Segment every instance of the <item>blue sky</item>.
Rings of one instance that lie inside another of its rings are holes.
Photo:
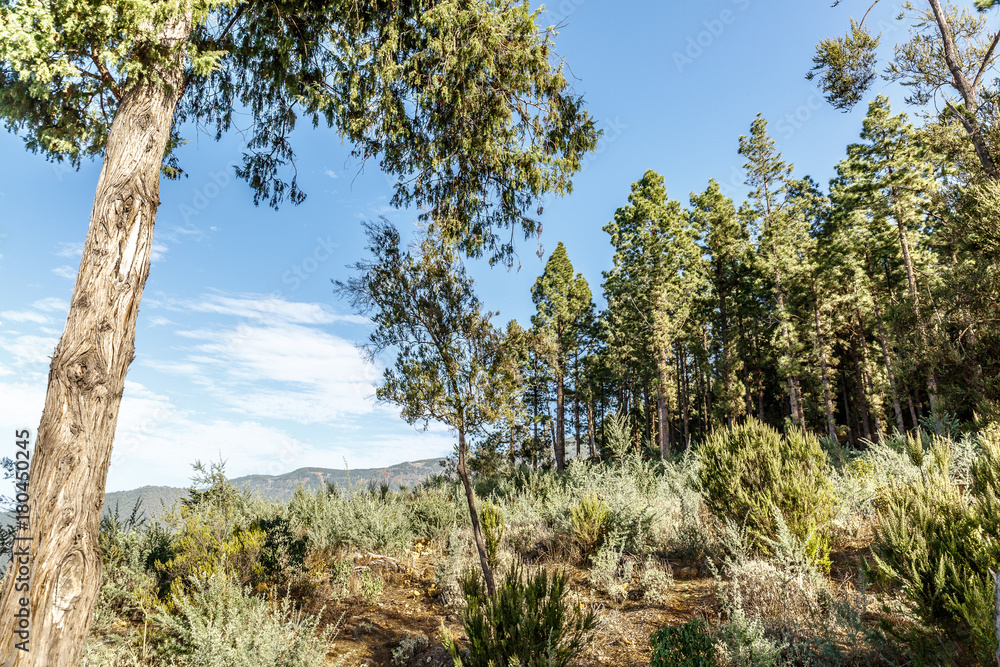
[[[344,278],[363,252],[362,220],[384,214],[405,230],[413,230],[414,212],[390,209],[391,182],[371,163],[362,171],[349,160],[349,150],[331,130],[297,132],[300,183],[309,196],[304,205],[273,210],[254,207],[248,187],[233,177],[232,165],[241,155],[240,136],[234,132],[218,143],[189,131],[180,157],[188,178],[162,184],[152,268],[139,315],[135,360],[129,372],[108,482],[109,491],[149,484],[185,485],[194,459],[226,459],[229,475],[278,474],[304,466],[364,468],[447,454],[454,441],[444,428],[420,432],[402,422],[392,407],[376,405],[371,397],[380,369],[365,362],[354,346],[367,337],[367,325],[333,295],[330,280]],[[613,253],[602,227],[627,200],[630,185],[649,168],[664,174],[670,195],[685,202],[714,176],[738,200],[744,196],[737,145],[758,111],[770,121],[772,134],[799,176],[809,174],[826,184],[847,144],[857,139],[866,104],[847,115],[828,107],[805,77],[818,39],[845,31],[851,15],[861,15],[869,3],[850,0],[831,10],[829,3],[749,0],[714,0],[700,3],[565,0],[551,4],[543,22],[564,24],[556,46],[606,136],[576,179],[573,195],[545,202],[542,243],[546,256],[560,240],[596,295]],[[63,326],[86,231],[100,163],[72,171],[26,152],[19,137],[0,133],[0,407],[0,429],[13,449],[13,429],[38,427],[49,359]],[[520,271],[511,272],[474,262],[470,268],[487,307],[500,311],[499,324],[514,317],[526,324],[533,310],[529,289],[545,263],[535,242],[520,244]],[[868,18],[892,44],[906,34],[892,19],[898,6],[890,2]],[[886,91],[902,110],[902,97],[879,81],[870,96]]]

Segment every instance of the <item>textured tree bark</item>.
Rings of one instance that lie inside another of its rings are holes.
[[[475,495],[470,482],[466,465],[466,443],[464,431],[459,431],[458,463],[457,470],[463,484],[469,508],[474,537],[488,591],[491,597],[496,597],[496,587],[492,568],[488,560],[484,537],[475,499]]]
[[[108,467],[126,373],[134,353],[135,322],[149,267],[153,227],[159,200],[160,171],[176,105],[184,87],[183,54],[175,53],[170,66],[159,72],[167,86],[135,85],[123,95],[109,133],[89,227],[65,328],[51,361],[45,405],[37,435],[29,481],[29,527],[20,536],[29,538],[32,551],[30,593],[30,651],[17,650],[13,616],[25,592],[14,591],[15,577],[7,573],[0,596],[0,663],[5,667],[69,667],[79,664],[103,574],[98,537]],[[162,46],[175,47],[191,35],[191,15],[172,21],[157,35]]]
[[[996,655],[998,666],[1000,666],[1000,572],[991,571],[991,574],[994,580],[995,586],[995,600],[994,623],[995,632],[998,643],[998,649]]]

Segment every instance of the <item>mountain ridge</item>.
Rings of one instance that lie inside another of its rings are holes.
[[[386,482],[393,488],[418,484],[441,470],[442,457],[399,463],[391,466],[353,470],[345,470],[316,467],[305,467],[278,475],[252,474],[228,480],[238,489],[258,493],[267,499],[287,501],[300,485],[308,491],[317,491],[328,482],[343,490],[352,487],[365,486],[372,482]],[[188,489],[168,486],[148,485],[133,489],[105,493],[104,515],[115,511],[127,517],[139,499],[141,503],[142,514],[147,517],[159,517],[188,493]]]

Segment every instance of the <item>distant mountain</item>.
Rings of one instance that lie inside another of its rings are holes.
[[[252,475],[229,480],[239,489],[259,493],[265,498],[285,501],[291,498],[296,488],[300,486],[313,491],[321,489],[328,481],[341,489],[347,489],[349,484],[354,487],[365,486],[372,481],[387,483],[395,489],[401,485],[414,486],[434,474],[443,471],[438,458],[397,464],[384,468],[352,470],[351,471],[321,468],[302,468],[279,476],[261,475]],[[146,486],[131,490],[106,493],[104,511],[108,512],[117,509],[120,515],[127,516],[140,497],[145,516],[160,516],[187,493],[186,489],[162,486]]]

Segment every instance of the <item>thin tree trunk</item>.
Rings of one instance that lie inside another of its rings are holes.
[[[684,442],[685,449],[690,446],[690,411],[689,386],[687,360],[687,356],[681,345],[681,354],[679,357],[681,368],[681,383],[683,402]]]
[[[596,455],[595,431],[594,418],[594,409],[593,398],[590,396],[587,402],[588,418],[588,427],[589,455],[592,460]]]
[[[994,628],[998,644],[998,649],[996,655],[997,664],[1000,665],[1000,572],[990,571],[991,576],[994,580],[995,592]]]
[[[573,390],[574,406],[575,432],[576,458],[581,459],[581,440],[580,417],[581,413],[580,408],[580,396],[579,391],[580,387],[579,374],[579,350],[574,351],[574,386]]]
[[[98,536],[106,479],[126,373],[134,354],[135,321],[149,269],[153,226],[159,202],[160,172],[176,106],[184,87],[183,56],[176,52],[166,60],[159,73],[166,85],[137,84],[124,93],[111,126],[80,266],[63,334],[52,357],[44,409],[38,430],[29,480],[29,526],[18,532],[19,544],[30,544],[30,590],[15,591],[16,578],[9,569],[0,596],[0,662],[3,666],[66,667],[78,665],[93,616],[92,611],[103,578]],[[161,45],[172,49],[189,38],[192,18],[188,13],[168,22],[157,38]],[[30,618],[29,651],[19,650],[15,615],[26,597]]]
[[[855,364],[858,405],[858,410],[861,416],[863,432],[865,438],[871,441],[872,433],[869,418],[866,390],[860,361],[855,347],[853,354]]]
[[[842,392],[845,415],[845,422],[846,424],[848,441],[852,448],[855,447],[853,432],[854,432],[851,426],[851,414],[849,408],[847,387],[846,376],[845,379],[842,383]]]
[[[554,450],[556,461],[557,471],[562,472],[565,468],[565,417],[564,394],[564,380],[561,373],[557,379],[557,393],[556,397],[557,409],[554,439]]]
[[[874,387],[868,369],[867,342],[864,333],[864,326],[860,311],[856,311],[860,339],[861,371],[864,384],[864,388],[867,410],[871,419],[875,435],[881,434],[882,429],[878,415],[871,405],[867,398],[870,394],[874,394]]]
[[[659,442],[661,457],[665,459],[669,457],[670,453],[670,446],[668,429],[669,415],[669,410],[664,390],[661,385],[658,390],[657,402],[658,406],[659,422],[658,426]]]
[[[908,406],[910,411],[913,428],[915,429],[919,427],[919,422],[917,412],[913,400],[912,393],[908,392],[907,395]]]
[[[817,342],[817,350],[820,362],[821,370],[821,377],[824,389],[824,394],[828,432],[829,436],[832,440],[836,441],[836,423],[827,365],[826,356],[825,344],[821,325],[818,301],[814,301],[814,307]]]
[[[920,304],[919,292],[916,281],[914,268],[902,208],[898,201],[897,189],[893,186],[892,191],[893,203],[896,210],[896,223],[906,270],[908,287],[922,346],[925,351],[929,350],[929,340]],[[932,409],[935,413],[939,408],[938,392],[938,383],[936,373],[931,367],[928,371],[927,385]],[[893,171],[890,167],[889,172],[891,178]]]
[[[874,308],[874,314],[878,329],[880,343],[890,387],[890,392],[898,430],[900,434],[905,433],[905,429],[896,380],[893,370],[893,360],[890,354],[879,304],[878,291],[872,286],[872,297]],[[869,269],[872,273],[871,261],[869,256]]]
[[[459,430],[459,440],[458,465],[457,470],[464,487],[468,504],[474,537],[488,591],[491,598],[496,596],[496,587],[492,568],[488,560],[485,542],[476,504],[475,495],[471,485],[466,466],[466,444],[464,431]]]

